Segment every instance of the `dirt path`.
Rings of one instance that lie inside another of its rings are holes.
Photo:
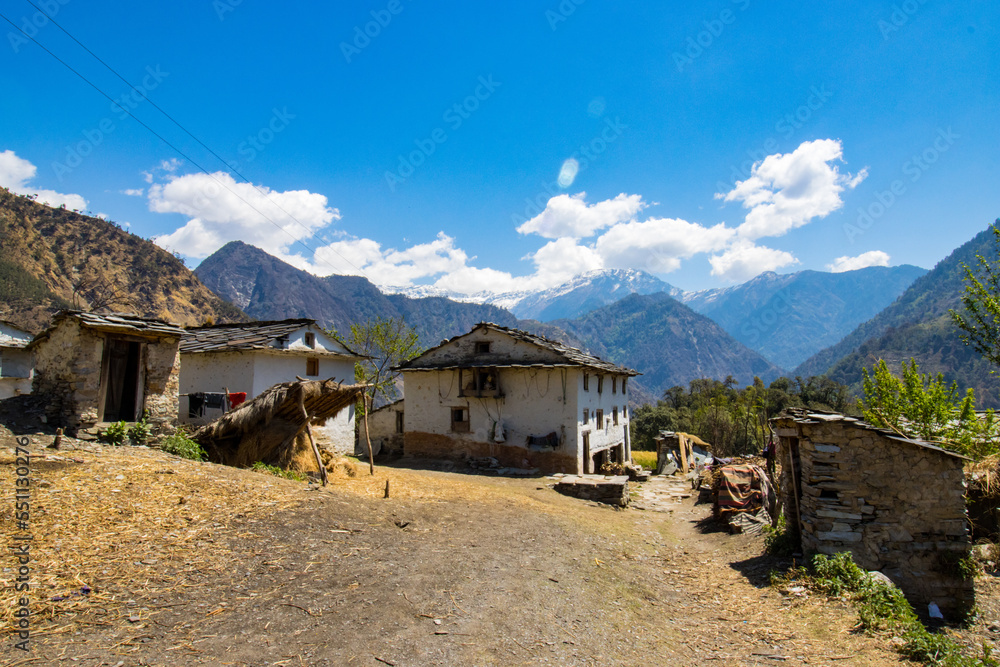
[[[541,479],[516,480],[381,467],[377,479],[341,477],[323,491],[260,474],[182,460],[151,450],[132,448],[46,452],[35,442],[36,610],[31,655],[12,652],[10,636],[3,637],[3,664],[132,665],[718,665],[887,665],[900,663],[885,642],[850,633],[855,615],[839,603],[786,597],[763,584],[772,562],[762,558],[760,540],[705,530],[708,507],[694,505],[694,498],[669,500],[663,511],[617,510],[558,495]],[[13,534],[11,507],[1,507],[3,531]],[[4,465],[4,486],[9,489],[13,466]],[[392,497],[381,498],[386,478],[391,480]],[[4,580],[5,609],[14,595]],[[72,595],[83,583],[94,592]]]

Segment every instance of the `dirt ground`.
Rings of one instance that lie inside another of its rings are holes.
[[[379,466],[376,476],[339,474],[326,489],[252,472],[184,460],[152,449],[107,447],[67,440],[61,450],[46,449],[52,436],[31,436],[32,627],[30,654],[15,650],[9,623],[14,606],[14,560],[4,554],[2,603],[6,619],[0,654],[3,665],[394,665],[900,665],[889,637],[874,638],[853,632],[855,616],[844,602],[784,595],[766,584],[769,569],[789,565],[762,556],[761,538],[723,534],[711,523],[709,507],[681,497],[660,511],[619,510],[558,495],[544,478],[514,479]],[[14,435],[0,426],[2,488],[13,489]],[[5,493],[0,518],[5,536],[17,534],[11,493]]]

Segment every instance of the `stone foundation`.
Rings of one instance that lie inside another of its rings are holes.
[[[410,457],[466,461],[472,458],[494,457],[504,467],[529,469],[536,468],[544,474],[561,473],[576,473],[578,465],[576,455],[555,451],[532,451],[527,448],[503,443],[480,442],[473,440],[428,433],[409,432],[404,435],[403,454]]]
[[[579,476],[567,476],[560,479],[554,487],[557,492],[577,498],[623,507],[627,506],[629,501],[628,486],[628,476],[621,476],[577,475]]]

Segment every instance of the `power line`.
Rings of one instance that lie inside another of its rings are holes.
[[[312,253],[313,259],[325,264],[335,272],[336,268],[321,258],[316,256],[316,250],[311,247],[302,239],[298,239],[206,169],[158,133],[80,73],[31,36],[26,33],[0,12],[1,17],[17,30],[89,85],[104,97],[120,108],[142,126],[172,149],[239,199],[271,224],[291,238],[293,243],[298,243]],[[313,233],[307,226],[276,202],[263,190],[252,182],[150,99],[145,93],[133,85],[30,0],[24,0],[44,15],[63,32],[122,81],[145,99],[156,109],[203,147],[260,194],[269,202],[284,213],[310,235]],[[334,249],[328,248],[363,276],[371,280],[364,271]]]

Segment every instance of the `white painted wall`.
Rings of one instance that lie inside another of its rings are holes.
[[[590,369],[577,372],[577,419],[579,423],[578,433],[581,464],[583,460],[583,433],[590,433],[590,454],[597,453],[626,442],[626,432],[630,419],[627,394],[629,381],[625,375],[599,374]],[[603,424],[598,424],[595,416],[596,410],[603,410]],[[583,409],[589,410],[589,424],[583,424]],[[584,390],[584,374],[589,374],[588,389]],[[614,424],[613,416],[616,406],[618,410],[618,425]],[[626,461],[630,456],[630,442],[628,441],[625,453]],[[602,384],[602,391],[598,391],[598,384]],[[603,378],[603,382],[599,382],[598,378]],[[626,386],[623,390],[623,380]]]
[[[29,333],[0,321],[0,400],[17,395],[31,393],[31,389],[33,373],[33,353],[23,348],[33,337]]]
[[[287,348],[249,351],[190,353],[182,354],[180,376],[181,394],[200,392],[223,392],[225,387],[231,392],[247,392],[248,401],[276,384],[295,380],[297,375],[309,380],[334,380],[354,384],[354,358],[323,356],[332,353],[349,354],[348,350],[336,341],[328,337],[318,327],[304,327],[289,336]],[[336,451],[353,452],[355,439],[354,407],[352,406],[321,426],[322,432]],[[204,417],[194,420],[188,417],[188,396],[181,396],[179,404],[179,418],[183,423],[206,424],[223,415],[222,411],[206,410]],[[319,375],[307,376],[307,360],[311,357],[319,358]],[[305,334],[308,330],[315,334],[315,347],[305,345]]]

